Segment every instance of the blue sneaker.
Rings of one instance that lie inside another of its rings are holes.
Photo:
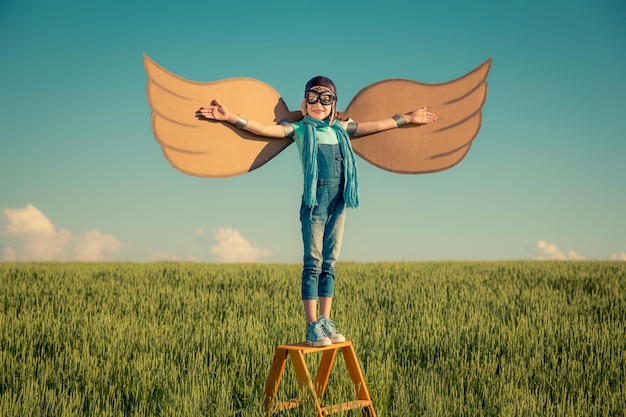
[[[336,330],[336,323],[333,321],[322,316],[318,321],[321,325],[323,331],[326,336],[330,339],[332,343],[338,343],[343,342],[346,340],[344,336]]]
[[[326,336],[322,328],[321,322],[319,320],[314,323],[307,323],[306,328],[306,343],[311,346],[315,347],[319,347],[328,346],[332,344],[331,339]]]

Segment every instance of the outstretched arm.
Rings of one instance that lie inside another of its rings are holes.
[[[284,138],[290,134],[289,128],[279,124],[266,125],[254,120],[249,120],[239,115],[229,111],[227,108],[216,100],[212,100],[210,106],[204,106],[196,111],[196,116],[200,119],[222,121],[235,125],[240,128],[260,136],[275,138]]]
[[[355,136],[362,136],[399,127],[405,124],[426,124],[435,122],[439,119],[436,113],[428,112],[426,107],[424,107],[406,114],[392,117],[375,121],[359,122],[356,126],[356,131],[352,134]]]

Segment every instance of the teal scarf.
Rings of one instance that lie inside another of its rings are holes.
[[[316,193],[318,176],[317,161],[317,145],[316,128],[321,127],[329,126],[328,120],[321,121],[314,119],[307,115],[302,119],[305,128],[303,142],[302,156],[304,171],[304,202],[311,208],[317,205]],[[358,183],[358,178],[355,158],[349,136],[340,122],[335,120],[330,126],[335,132],[337,136],[340,149],[343,157],[345,182],[343,195],[346,206],[350,208],[355,208],[359,206]]]

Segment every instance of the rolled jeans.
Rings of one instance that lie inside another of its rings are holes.
[[[334,296],[336,262],[340,252],[345,222],[345,203],[343,197],[344,182],[343,167],[343,159],[338,145],[318,144],[318,178],[316,196],[318,204],[312,208],[307,206],[302,199],[300,217],[304,250],[303,259],[302,284],[302,300],[313,300],[319,297],[330,297]]]

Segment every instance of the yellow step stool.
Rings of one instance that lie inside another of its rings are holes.
[[[314,402],[318,417],[324,416],[344,411],[361,408],[363,416],[376,417],[373,403],[371,399],[351,341],[347,341],[323,347],[312,347],[304,343],[281,345],[276,348],[273,361],[266,384],[264,394],[264,409],[267,415],[297,407],[302,403],[302,399],[297,398],[274,404],[288,356],[291,359],[299,385],[313,396]],[[322,407],[320,400],[325,392],[334,360],[338,350],[342,352],[347,369],[356,391],[357,400],[329,406]],[[315,377],[313,381],[304,359],[304,355],[313,352],[323,352]]]

